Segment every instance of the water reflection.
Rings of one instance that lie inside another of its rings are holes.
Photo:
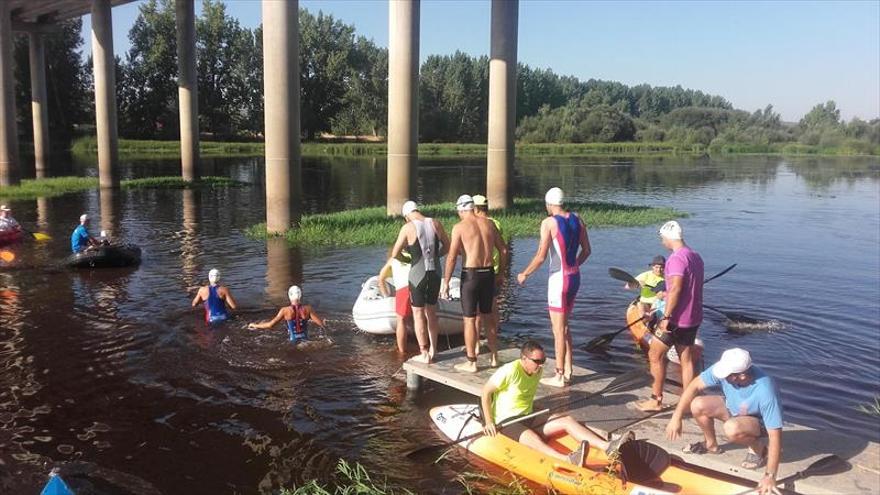
[[[302,254],[298,248],[289,246],[285,239],[274,237],[266,240],[266,290],[267,300],[274,304],[285,306],[288,302],[286,296],[289,285],[303,285],[303,273]]]

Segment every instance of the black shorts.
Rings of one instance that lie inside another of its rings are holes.
[[[495,276],[493,267],[485,268],[466,268],[461,271],[461,300],[463,316],[468,318],[476,317],[478,306],[480,314],[491,314],[493,305],[495,292]]]
[[[532,418],[517,422],[504,427],[499,431],[504,435],[516,441],[520,441],[520,437],[526,430],[532,430],[540,435],[539,431],[540,431],[544,424],[548,422],[549,418],[549,410]],[[500,422],[501,424],[515,419],[517,417],[513,417]]]
[[[410,297],[410,302],[412,307],[422,308],[427,305],[436,305],[438,301],[440,286],[440,277],[436,271],[427,271],[423,279],[416,286],[411,282],[409,283]]]
[[[678,327],[670,322],[667,327],[667,332],[663,333],[658,330],[660,329],[655,330],[655,336],[668,347],[677,346],[693,346],[699,326],[691,327]]]

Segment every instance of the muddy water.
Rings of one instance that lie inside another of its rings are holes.
[[[391,341],[354,332],[349,312],[363,280],[377,271],[386,248],[332,249],[291,248],[280,242],[257,242],[244,237],[243,228],[263,220],[262,162],[254,159],[209,160],[211,171],[254,184],[248,187],[213,191],[121,191],[111,196],[91,192],[13,204],[17,218],[27,227],[53,235],[53,243],[16,245],[17,262],[0,271],[0,493],[34,493],[51,466],[63,464],[84,493],[253,493],[329,475],[340,457],[361,462],[376,474],[420,492],[458,493],[457,475],[465,470],[498,472],[461,455],[431,467],[400,459],[400,452],[436,438],[425,417],[428,406],[469,399],[437,386],[409,395],[397,372],[401,364]],[[880,248],[880,166],[876,160],[783,160],[774,157],[718,161],[573,159],[519,161],[515,185],[520,195],[539,195],[553,184],[580,198],[677,207],[691,214],[683,221],[689,241],[705,258],[708,275],[738,262],[736,269],[707,288],[707,303],[772,324],[753,328],[730,328],[722,316],[709,314],[701,330],[710,360],[733,344],[751,349],[755,361],[776,377],[782,389],[787,420],[880,441],[877,420],[854,409],[879,394]],[[622,326],[627,295],[605,273],[610,265],[637,272],[660,250],[654,227],[593,230],[593,254],[584,269],[584,282],[572,321],[576,343]],[[368,159],[306,160],[306,209],[328,211],[383,202],[385,161]],[[95,216],[94,226],[143,248],[143,263],[139,268],[85,271],[51,270],[51,264],[66,254],[69,233],[81,211]],[[271,316],[292,283],[302,284],[307,299],[329,322],[330,348],[291,350],[282,331],[248,332],[246,322]],[[502,334],[511,341],[530,336],[550,346],[543,276],[534,276],[527,287],[508,290]],[[462,192],[478,192],[485,179],[480,160],[423,160],[418,194],[426,201],[450,200]],[[219,267],[243,308],[236,320],[212,330],[188,304],[210,267]],[[605,357],[576,352],[577,363],[612,373],[644,365],[644,358],[622,337]],[[126,163],[123,174],[133,177],[176,173],[175,161]],[[523,269],[537,245],[534,238],[514,241],[513,271]],[[73,172],[94,173],[92,164],[73,165]]]

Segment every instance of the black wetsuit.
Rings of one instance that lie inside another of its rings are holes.
[[[412,259],[409,277],[410,301],[412,306],[420,308],[426,305],[436,305],[439,297],[440,283],[439,241],[436,235],[432,219],[426,218],[422,220],[411,220],[416,230],[416,241],[407,247]]]

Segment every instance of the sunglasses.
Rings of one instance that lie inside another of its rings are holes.
[[[535,359],[528,356],[522,356],[525,358],[530,360],[536,364],[539,365],[543,365],[546,361],[546,356],[540,359]]]

